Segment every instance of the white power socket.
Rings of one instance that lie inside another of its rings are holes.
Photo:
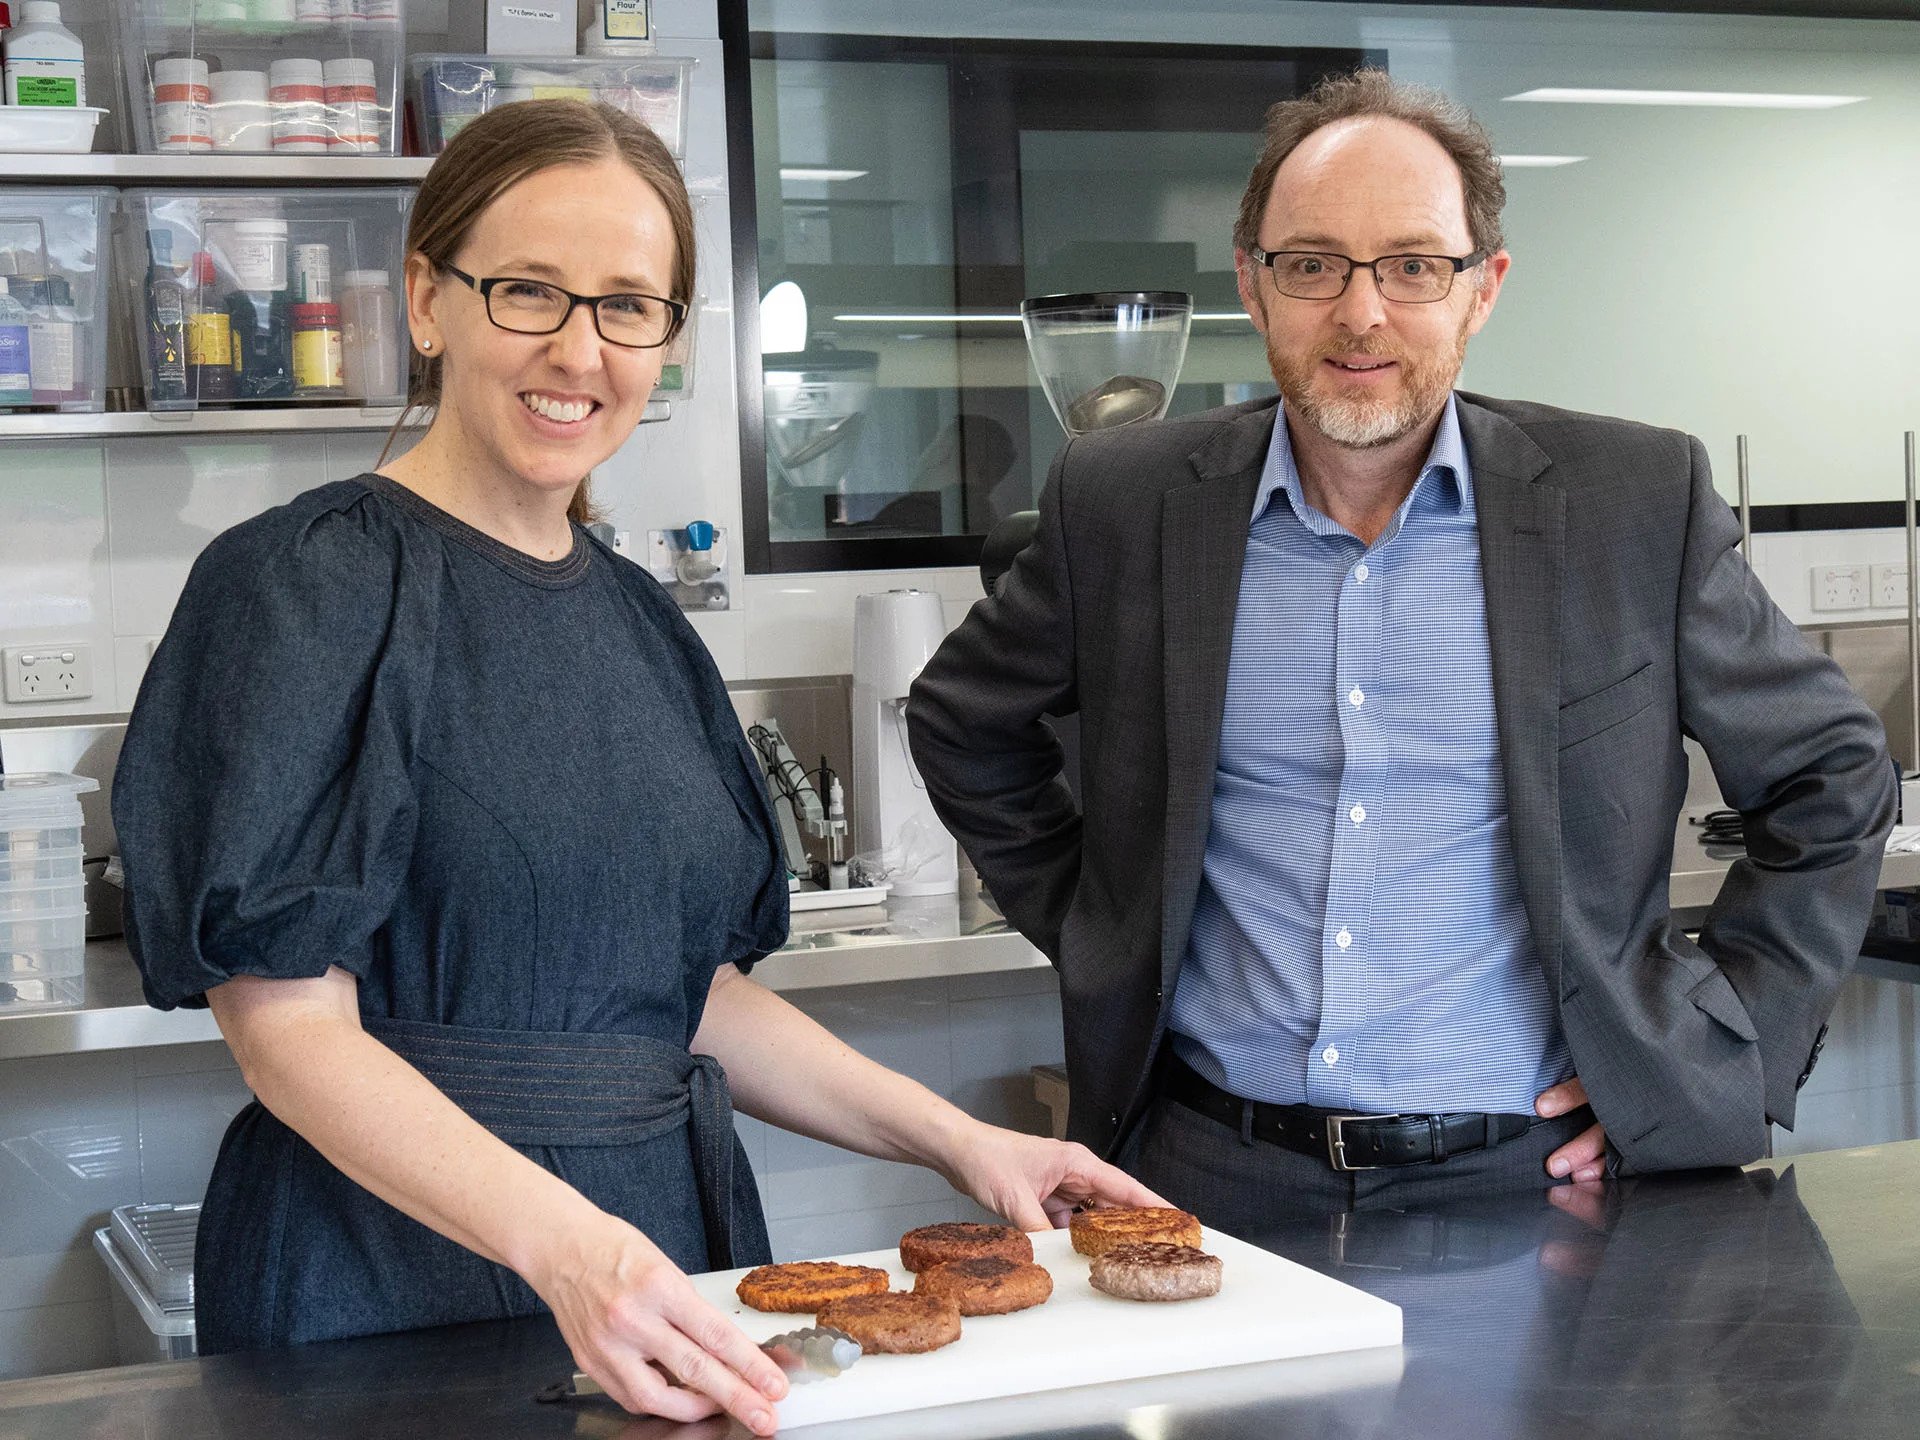
[[[1868,602],[1869,566],[1855,564],[1815,566],[1811,570],[1812,586],[1812,608],[1816,611],[1843,611],[1866,609]]]
[[[55,642],[50,644],[5,648],[4,653],[4,699],[10,703],[34,703],[71,701],[89,698],[94,694],[91,646],[84,644]]]
[[[1872,602],[1874,608],[1905,608],[1908,603],[1908,567],[1903,563],[1874,564],[1871,568]]]

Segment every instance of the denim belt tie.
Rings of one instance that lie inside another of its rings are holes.
[[[648,1037],[613,1034],[492,1030],[380,1018],[363,1018],[363,1029],[407,1061],[489,1132],[512,1146],[557,1147],[635,1145],[688,1125],[711,1269],[733,1268],[733,1165],[735,1141],[729,1087],[718,1061]]]

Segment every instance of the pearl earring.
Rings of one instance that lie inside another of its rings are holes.
[[[433,341],[424,339],[421,342],[421,348],[423,352],[432,350]]]

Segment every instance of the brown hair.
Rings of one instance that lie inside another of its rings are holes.
[[[683,177],[667,146],[646,124],[611,106],[564,99],[519,101],[498,107],[465,125],[430,167],[413,205],[407,235],[407,253],[420,253],[438,269],[450,265],[484,210],[504,191],[527,176],[555,166],[617,157],[656,192],[669,216],[676,248],[669,297],[691,304],[696,264],[693,209]],[[414,354],[406,407],[390,434],[379,463],[385,462],[397,435],[416,409],[432,409],[440,401],[443,358]],[[569,505],[569,519],[585,525],[600,519],[583,477]]]
[[[1467,220],[1474,249],[1494,253],[1505,244],[1500,219],[1506,196],[1499,160],[1489,135],[1469,111],[1437,89],[1398,82],[1382,70],[1370,69],[1325,78],[1304,97],[1274,104],[1266,114],[1263,145],[1244,194],[1232,234],[1233,247],[1243,252],[1257,244],[1257,233],[1277,171],[1286,158],[1313,133],[1336,121],[1365,117],[1391,118],[1413,125],[1435,139],[1455,162],[1462,179]]]

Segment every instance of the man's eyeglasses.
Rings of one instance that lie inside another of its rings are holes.
[[[655,348],[670,342],[684,321],[689,307],[683,302],[635,292],[585,297],[541,280],[501,276],[477,278],[451,265],[441,265],[442,269],[481,294],[490,320],[496,327],[519,334],[544,335],[560,331],[577,306],[588,306],[601,339],[628,348]]]
[[[1489,252],[1477,251],[1463,257],[1399,253],[1364,262],[1338,253],[1303,251],[1266,251],[1257,246],[1249,246],[1247,255],[1270,270],[1277,290],[1290,297],[1311,300],[1335,299],[1343,294],[1357,268],[1371,269],[1383,299],[1404,303],[1433,303],[1444,299],[1451,291],[1456,275],[1485,261]]]

